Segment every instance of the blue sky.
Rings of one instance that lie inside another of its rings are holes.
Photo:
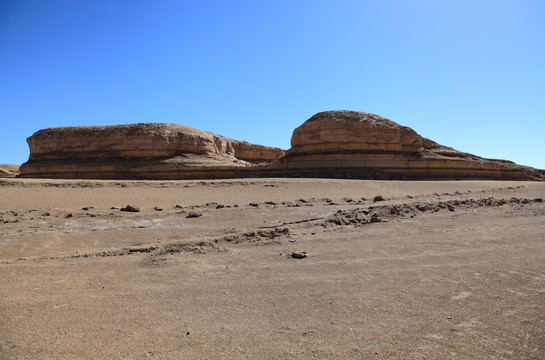
[[[34,0],[0,0],[0,163],[23,163],[28,157],[27,137],[42,128],[61,126],[133,123],[140,122],[177,122],[237,139],[287,149],[294,129],[315,113],[326,110],[345,109],[375,113],[412,128],[420,134],[444,145],[485,157],[508,159],[523,164],[545,169],[545,2],[540,0],[425,0],[337,1],[305,0],[244,1]]]

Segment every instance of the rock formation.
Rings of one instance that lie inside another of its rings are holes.
[[[292,148],[274,166],[296,176],[316,176],[339,177],[399,179],[488,179],[535,180],[543,178],[537,169],[520,166],[508,161],[487,159],[461,152],[438,144],[417,134],[414,130],[374,114],[354,111],[328,111],[314,115],[294,131],[291,141]]]
[[[115,126],[94,126],[51,128],[39,131],[27,139],[30,149],[30,159],[21,167],[22,177],[45,178],[85,178],[108,179],[179,179],[236,177],[239,169],[260,164],[268,163],[284,155],[284,151],[277,148],[261,146],[234,140],[212,133],[195,129],[184,125],[168,123],[143,123]]]
[[[486,159],[445,147],[418,135],[414,130],[374,114],[352,111],[328,111],[314,115],[294,131],[291,142],[292,148],[286,153],[281,149],[261,146],[229,139],[219,135],[176,124],[153,123],[111,126],[52,128],[39,131],[27,139],[31,153],[29,161],[21,166],[21,177],[62,178],[133,179],[192,179],[270,176],[283,177],[329,177],[395,179],[490,179],[513,180],[545,180],[544,172],[528,167],[520,166],[508,161]]]
[[[20,174],[19,169],[19,165],[9,164],[0,164],[0,178],[11,178],[15,177]]]

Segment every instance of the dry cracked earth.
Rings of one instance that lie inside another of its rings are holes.
[[[0,359],[243,359],[513,359],[543,359],[545,352],[545,183],[485,181],[374,181],[298,179],[261,179],[206,181],[92,181],[0,179]]]

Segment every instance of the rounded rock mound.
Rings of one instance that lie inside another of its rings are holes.
[[[299,127],[295,129],[292,136],[290,153],[326,152],[333,151],[348,151],[352,150],[361,151],[406,151],[413,152],[421,150],[424,144],[423,138],[417,134],[414,130],[377,115],[364,112],[342,110],[338,111],[328,111],[319,113],[313,116]]]
[[[503,160],[486,159],[441,145],[422,137],[412,129],[377,115],[358,111],[338,110],[317,113],[294,130],[291,142],[292,147],[285,156],[269,166],[283,171],[291,176],[390,179],[486,179],[519,180],[539,180],[543,178],[538,170],[522,166]]]

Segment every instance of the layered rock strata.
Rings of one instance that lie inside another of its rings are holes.
[[[19,165],[11,164],[0,164],[0,178],[13,178],[19,175]]]
[[[542,174],[536,169],[520,166],[508,161],[487,159],[461,152],[438,144],[417,134],[414,130],[374,114],[354,111],[328,111],[314,115],[294,131],[291,141],[292,147],[283,158],[276,162],[275,167],[295,176],[313,176],[396,179],[476,179],[533,180],[543,179]]]
[[[128,125],[52,128],[39,131],[27,139],[31,153],[29,161],[21,166],[21,177],[112,179],[201,179],[247,177],[317,177],[395,179],[487,179],[510,180],[545,180],[544,171],[518,165],[508,161],[487,159],[454,150],[422,137],[413,130],[377,115],[353,111],[329,111],[315,114],[292,133],[291,148],[287,153],[280,149],[250,144],[178,124],[152,123]]]
[[[284,151],[277,148],[267,147],[234,140],[212,133],[195,129],[184,125],[168,123],[142,123],[136,124],[109,126],[92,126],[51,128],[39,131],[27,139],[30,149],[29,161],[21,166],[21,176],[35,178],[77,178],[112,179],[186,179],[238,177],[240,169],[271,162],[284,155]]]

